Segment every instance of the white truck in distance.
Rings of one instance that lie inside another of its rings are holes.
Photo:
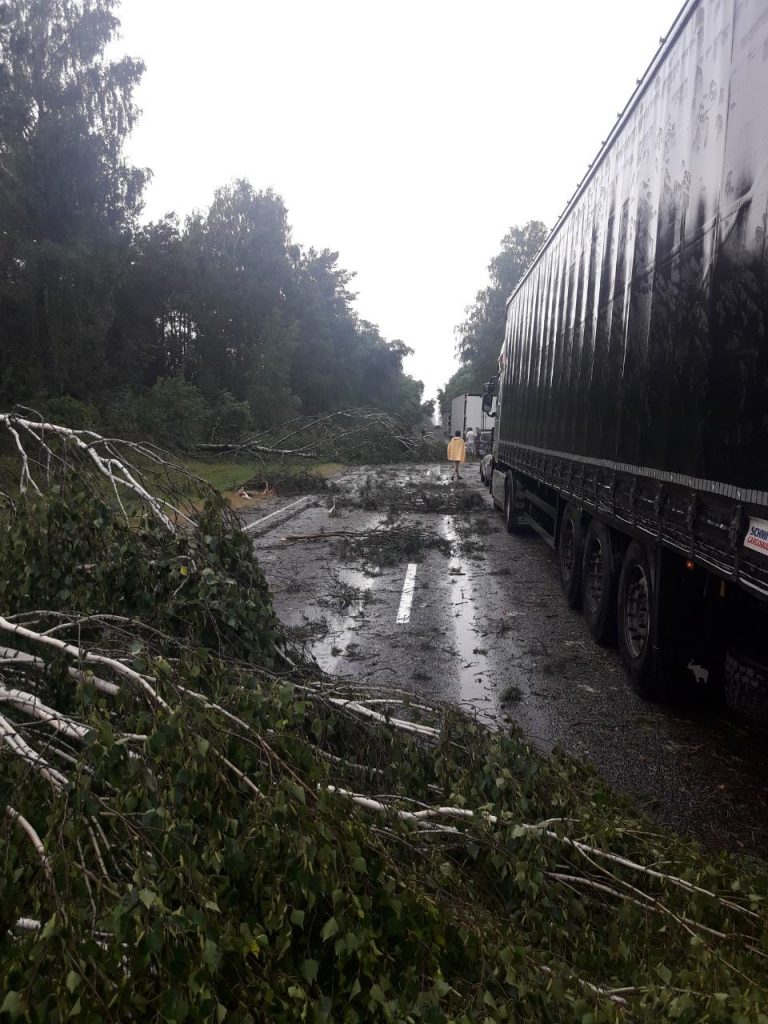
[[[457,396],[452,400],[449,432],[452,436],[458,431],[464,436],[470,427],[477,431],[493,429],[495,419],[495,399],[490,413],[483,412],[482,405],[482,395],[462,394]]]

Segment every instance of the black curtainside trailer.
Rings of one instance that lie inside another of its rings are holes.
[[[768,405],[768,0],[689,0],[537,258],[509,300],[498,387],[499,409],[492,491],[511,531],[531,526],[559,550],[563,588],[570,604],[582,604],[594,638],[604,643],[615,637],[638,690],[658,696],[680,665],[699,681],[715,679],[727,659],[732,668],[748,664],[757,683],[768,621]]]

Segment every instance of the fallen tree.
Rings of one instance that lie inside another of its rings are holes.
[[[517,734],[492,733],[456,709],[416,702],[405,691],[352,688],[297,662],[282,640],[263,577],[238,524],[213,494],[201,512],[175,504],[174,468],[157,453],[133,450],[142,466],[129,466],[126,446],[31,421],[29,431],[9,416],[18,473],[0,511],[0,779],[2,1012],[11,1019],[308,1021],[765,1021],[768,932],[766,865],[712,855],[650,825],[587,770],[563,757],[536,757]],[[118,500],[94,450],[115,479],[129,480],[130,504]],[[168,488],[149,492],[149,472]]]
[[[283,423],[228,443],[198,445],[198,452],[216,455],[244,455],[270,462],[279,461],[294,462],[298,460],[372,464],[389,462],[433,460],[444,455],[442,443],[436,441],[433,435],[408,426],[396,417],[374,410],[342,410],[317,417],[295,417]]]

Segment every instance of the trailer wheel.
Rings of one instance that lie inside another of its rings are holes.
[[[561,521],[558,548],[561,586],[567,603],[571,608],[578,608],[581,601],[581,587],[584,541],[584,525],[581,513],[570,504],[566,508]]]
[[[522,532],[525,527],[520,521],[520,513],[517,507],[518,505],[519,483],[513,473],[508,473],[506,478],[505,491],[505,503],[504,508],[506,528],[508,533],[515,534]]]
[[[605,645],[613,643],[616,637],[616,598],[619,574],[616,555],[616,546],[609,529],[597,520],[593,518],[587,531],[585,543],[582,570],[582,604],[585,619],[592,637],[598,644]]]
[[[622,661],[629,674],[633,687],[640,696],[650,700],[659,700],[663,694],[656,668],[654,653],[654,602],[656,598],[655,585],[650,561],[646,547],[634,540],[628,548],[623,561],[619,583],[617,607],[618,645]]]

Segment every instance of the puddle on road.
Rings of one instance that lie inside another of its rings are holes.
[[[449,474],[439,468],[430,468],[425,471],[424,476],[429,483],[432,484],[448,487],[451,483]]]
[[[553,750],[553,730],[548,707],[531,689],[532,674],[514,639],[506,634],[495,640],[489,637],[488,622],[483,619],[481,610],[489,607],[492,591],[497,590],[499,581],[482,574],[487,592],[480,594],[469,573],[471,568],[457,559],[452,559],[448,570],[456,581],[451,587],[456,644],[460,655],[460,698],[478,710],[484,721],[498,725],[502,715],[512,720],[521,727],[535,747],[546,754]],[[440,532],[453,544],[458,539],[453,516],[444,516]],[[521,700],[502,704],[501,695],[509,684],[520,690]],[[495,682],[491,683],[489,659],[496,669]],[[520,614],[517,609],[504,614],[512,617]],[[476,652],[487,647],[489,657]]]
[[[481,719],[489,723],[497,723],[499,708],[497,695],[489,679],[490,670],[485,653],[482,653],[480,631],[476,622],[475,589],[472,579],[459,559],[452,557],[449,564],[452,615],[456,645],[459,656],[459,682],[460,702],[467,704],[476,711]],[[458,539],[453,516],[444,516],[440,524],[440,534],[454,546]]]
[[[363,569],[356,569],[343,564],[338,564],[336,575],[339,583],[353,588],[360,594],[345,610],[328,613],[327,605],[317,608],[325,613],[329,627],[328,632],[311,644],[312,655],[322,670],[329,674],[348,674],[350,670],[348,662],[358,655],[355,646],[351,652],[347,649],[350,644],[356,645],[359,631],[368,620],[366,609],[375,581],[381,578],[381,567],[368,565]],[[377,515],[370,518],[362,532],[373,532],[383,526],[387,519],[386,515]]]
[[[320,668],[328,674],[343,673],[343,661],[349,657],[348,646],[355,643],[355,638],[360,627],[366,619],[365,607],[374,582],[379,574],[378,568],[364,571],[347,567],[340,567],[337,572],[340,583],[354,588],[361,594],[348,607],[344,612],[331,614],[328,619],[330,629],[327,634],[312,644],[312,653]]]

